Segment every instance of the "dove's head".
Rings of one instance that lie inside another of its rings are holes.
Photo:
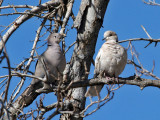
[[[118,37],[116,33],[112,31],[106,31],[104,34],[104,39],[102,40],[106,40],[108,42],[118,42]]]
[[[64,36],[59,33],[51,33],[47,39],[49,45],[50,43],[51,45],[55,43],[59,44]]]

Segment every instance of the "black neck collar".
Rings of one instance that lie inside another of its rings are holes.
[[[53,46],[50,44],[48,44],[48,46]]]

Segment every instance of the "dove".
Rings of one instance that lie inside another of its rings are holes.
[[[94,78],[97,77],[106,77],[106,79],[111,77],[119,79],[118,78],[118,77],[123,71],[127,62],[127,50],[118,43],[118,37],[116,33],[112,31],[106,31],[104,34],[104,40],[106,41],[102,46],[99,51],[96,57],[95,62]],[[89,96],[99,96],[99,94],[101,90],[103,87],[103,85],[97,85],[95,86],[91,86],[88,90],[85,95],[86,97]]]
[[[60,80],[64,80],[62,78],[63,72],[65,68],[66,64],[66,60],[64,55],[63,54],[63,53],[59,44],[61,40],[62,36],[61,34],[57,33],[51,33],[47,39],[48,45],[48,46],[45,52],[38,57],[38,61],[37,61],[34,75],[37,77],[44,79],[42,80],[38,80],[40,79],[33,78],[31,83],[17,99],[12,105],[14,107],[10,107],[9,111],[15,114],[18,112],[17,109],[20,109],[29,105],[34,101],[39,94],[50,91],[54,86],[56,87]]]
[[[46,90],[50,89],[50,85],[55,83],[56,79],[57,81],[58,77],[61,77],[58,79],[62,80],[63,71],[64,71],[66,65],[66,61],[65,57],[62,52],[59,44],[61,40],[62,36],[61,34],[57,33],[51,33],[47,39],[48,45],[47,49],[43,54],[38,57],[38,60],[36,65],[35,74],[36,77],[44,78],[47,80],[43,81],[36,79],[34,79],[32,80],[31,85],[34,86],[40,83],[44,84],[43,85],[43,88],[41,88],[35,91],[40,92],[42,90]],[[59,74],[61,75],[58,76],[58,74]]]

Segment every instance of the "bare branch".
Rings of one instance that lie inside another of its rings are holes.
[[[58,103],[54,103],[50,105],[44,107],[44,106],[40,108],[41,110],[41,112],[39,116],[39,119],[41,119],[44,114],[49,111],[55,108],[56,108],[56,107]]]
[[[128,60],[128,64],[131,64],[135,66],[136,67],[140,68],[142,71],[138,71],[141,72],[143,74],[150,76],[158,80],[160,80],[160,78],[153,74],[153,72],[150,72],[142,67],[142,66],[137,65],[134,61],[130,60]]]
[[[0,9],[15,8],[34,8],[34,6],[28,5],[7,5],[9,6],[4,6],[0,7]]]
[[[68,4],[67,5],[67,11],[65,16],[63,20],[62,29],[61,27],[60,33],[63,34],[65,30],[65,25],[66,27],[69,17],[71,16],[73,4],[74,2],[74,0],[70,0]]]
[[[156,3],[155,0],[151,1],[151,0],[148,1],[150,2],[146,2],[145,0],[141,0],[146,4],[156,6],[160,6],[160,4]]]
[[[27,74],[29,67],[33,59],[34,54],[38,40],[39,40],[40,33],[43,27],[47,20],[48,19],[44,19],[37,31],[36,37],[34,42],[33,45],[29,60],[28,61],[27,65],[25,67],[25,73],[23,74]],[[18,89],[16,93],[14,95],[13,100],[15,98],[20,91],[24,83],[24,78],[25,80],[24,76],[21,81],[21,84],[20,84]]]
[[[67,51],[68,53],[68,51],[72,46],[76,44],[77,41],[74,42],[69,46],[65,52],[65,55]]]
[[[152,38],[142,24],[141,26],[149,38],[152,39]]]
[[[96,101],[93,102],[84,109],[81,113],[82,117],[84,117],[88,116],[92,114],[102,107],[103,106],[108,102],[113,99],[114,95],[114,92],[112,92],[108,90],[109,91],[107,95],[108,96],[105,96],[102,100]],[[97,106],[97,108],[96,108],[89,113],[88,113],[85,115],[83,115],[84,113],[85,112],[93,105],[97,103],[99,104],[101,102],[105,102],[103,103],[102,104]],[[110,93],[112,93],[111,95],[110,97]]]
[[[141,25],[141,26],[149,38],[152,39],[152,38],[144,27],[144,26]],[[151,40],[144,48],[148,47],[152,42]],[[157,44],[157,43],[156,41],[155,44],[155,48]]]
[[[119,41],[119,43],[121,43],[131,41],[149,41],[156,42],[160,42],[160,39],[155,39],[143,38],[132,38],[134,39],[130,39]]]
[[[4,47],[4,55],[6,59],[8,67],[8,79],[7,84],[5,90],[5,94],[4,101],[2,102],[6,102],[7,101],[8,91],[10,83],[11,78],[12,78],[11,74],[11,70],[9,57],[7,53],[5,45],[3,39],[1,37],[0,35],[0,37],[2,42],[2,46]]]
[[[115,81],[111,79],[112,80],[106,80],[106,78],[101,78],[103,79],[98,78],[90,79],[87,81],[81,81],[73,82],[71,86],[69,87],[72,88],[82,87],[91,86],[105,84],[122,84],[135,85],[140,87],[144,87],[142,88],[146,87],[151,86],[160,88],[160,80],[154,80],[142,78],[140,78],[134,75],[135,76],[126,77],[128,78],[123,78],[119,77],[118,80],[119,81]]]
[[[2,5],[3,1],[4,0],[0,0],[0,7]]]
[[[8,40],[9,38],[15,30],[17,30],[18,27],[27,20],[31,18],[33,16],[31,15],[25,14],[27,15],[23,15],[19,17],[9,29],[5,34],[4,36],[3,34],[3,38],[2,38],[4,42],[4,45]],[[32,9],[27,12],[29,13],[33,13],[34,14],[39,12],[45,9],[49,6],[55,6],[55,7],[59,5],[60,3],[60,1],[58,0],[51,0],[53,1],[49,1],[38,6],[36,6]],[[0,55],[3,49],[2,41],[0,41]]]

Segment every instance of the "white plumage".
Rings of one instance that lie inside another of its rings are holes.
[[[127,53],[126,49],[121,46],[118,42],[118,38],[116,33],[112,31],[106,31],[104,34],[104,38],[106,41],[102,46],[99,51],[96,57],[95,62],[95,68],[94,72],[95,76],[96,77],[103,72],[102,77],[113,77],[117,78],[122,72],[124,69],[127,62]],[[85,96],[97,96],[101,90],[103,86],[104,85],[99,85],[95,86],[91,86],[87,92]]]

